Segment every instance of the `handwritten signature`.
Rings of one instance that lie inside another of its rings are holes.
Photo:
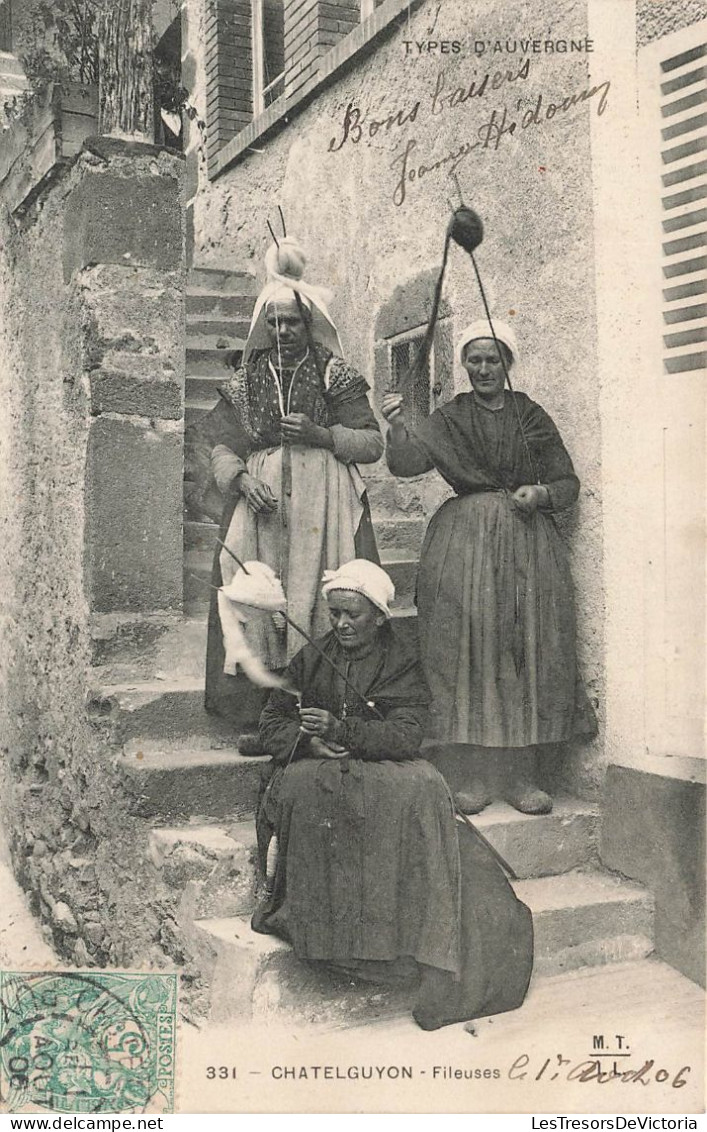
[[[597,116],[602,116],[607,106],[611,83],[609,79],[550,99],[544,91],[517,99],[513,112],[505,106],[494,106],[470,137],[431,161],[415,136],[408,137],[397,149],[391,167],[397,177],[392,198],[395,206],[402,206],[412,185],[431,174],[442,170],[452,175],[464,160],[477,150],[497,151],[504,140],[532,128],[559,121],[576,107],[591,101],[595,104]],[[404,127],[413,126],[427,113],[436,118],[500,90],[505,86],[529,80],[531,60],[527,58],[517,70],[486,72],[479,80],[476,76],[467,85],[451,87],[445,70],[438,71],[434,87],[426,99],[396,107],[380,118],[367,113],[352,101],[347,104],[339,135],[329,139],[328,152],[337,153],[347,144],[357,145],[362,141],[380,136],[397,136]]]
[[[476,150],[498,150],[504,138],[511,137],[532,127],[551,122],[574,107],[595,98],[597,115],[601,116],[605,112],[610,86],[610,79],[589,88],[566,96],[556,102],[547,101],[541,91],[533,101],[519,99],[517,103],[518,112],[526,102],[528,107],[519,118],[513,118],[505,107],[492,109],[491,113],[478,128],[472,140],[465,141],[432,162],[419,160],[417,139],[413,137],[408,139],[390,165],[398,177],[393,194],[393,203],[400,207],[405,201],[409,187],[433,172],[443,169],[451,176],[466,158]]]
[[[583,1083],[594,1082],[598,1084],[606,1084],[612,1081],[625,1084],[639,1084],[646,1087],[654,1083],[667,1084],[672,1088],[679,1089],[687,1085],[692,1066],[685,1065],[675,1072],[656,1065],[655,1059],[647,1059],[637,1068],[627,1064],[619,1069],[615,1064],[609,1069],[604,1069],[599,1059],[589,1059],[576,1063],[558,1053],[554,1058],[547,1057],[537,1074],[528,1054],[521,1054],[508,1069],[508,1079],[522,1081],[529,1078],[536,1081],[544,1079],[548,1084],[561,1076],[565,1080]]]

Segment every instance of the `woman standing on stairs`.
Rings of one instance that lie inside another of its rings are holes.
[[[497,344],[486,320],[467,326],[458,344],[458,359],[467,372],[472,388],[438,409],[414,433],[407,430],[398,393],[387,394],[381,407],[388,422],[387,462],[397,476],[415,476],[436,468],[457,493],[432,517],[422,549],[417,592],[422,662],[432,694],[433,738],[439,746],[435,762],[455,788],[457,804],[468,814],[483,810],[498,790],[518,811],[533,814],[550,812],[553,799],[536,785],[535,749],[595,733],[594,714],[577,675],[573,591],[566,549],[552,514],[574,504],[580,485],[559,432],[546,412],[526,395],[506,390],[501,350],[508,370],[519,355],[514,331],[502,322],[493,322]]]
[[[355,557],[378,560],[365,487],[356,465],[377,461],[383,453],[383,439],[367,398],[368,385],[363,377],[343,360],[339,337],[328,311],[328,294],[302,280],[306,257],[295,240],[285,237],[266,254],[267,282],[256,303],[241,366],[219,391],[220,399],[204,427],[211,450],[211,471],[224,500],[220,536],[241,560],[258,560],[272,567],[283,582],[291,617],[310,633],[318,636],[328,628],[326,605],[317,587],[321,573]],[[264,695],[242,678],[224,670],[223,637],[213,590],[208,625],[206,708],[246,727],[256,726]],[[270,669],[281,669],[303,644],[298,635],[275,615],[254,616],[245,628],[250,646]],[[212,581],[216,587],[229,582],[237,566],[227,551],[216,552]]]

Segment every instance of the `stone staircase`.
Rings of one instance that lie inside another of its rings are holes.
[[[12,104],[14,99],[19,99],[29,88],[29,84],[26,78],[23,67],[14,55],[6,52],[0,52],[0,112],[4,107],[6,103]],[[0,128],[2,124],[2,113],[0,113]]]
[[[280,941],[251,932],[248,921],[257,901],[254,814],[263,759],[240,756],[230,724],[208,715],[203,708],[203,677],[206,642],[207,585],[216,528],[194,505],[188,473],[185,485],[185,614],[107,615],[97,619],[94,632],[94,676],[100,688],[91,706],[111,723],[120,748],[118,760],[134,812],[145,819],[145,843],[157,889],[172,912],[177,949],[198,972],[203,994],[197,1008],[219,1022],[235,1017],[266,1019],[275,1013],[304,1022],[348,1025],[408,1011],[410,993],[362,986],[309,969]],[[498,802],[473,820],[517,872],[516,892],[533,910],[536,935],[536,975],[553,974],[581,967],[643,957],[652,951],[652,901],[644,890],[602,870],[598,855],[597,807],[571,798],[561,798],[550,816],[527,817]],[[216,387],[242,349],[255,288],[251,278],[230,271],[194,270],[187,299],[188,332],[186,402],[187,430],[216,402]],[[416,565],[425,524],[414,484],[396,482],[379,466],[365,471],[382,560],[396,583],[396,624],[411,633],[415,629],[413,600]]]

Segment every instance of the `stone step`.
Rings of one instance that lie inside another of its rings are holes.
[[[209,411],[214,407],[218,399],[217,394],[211,399],[204,398],[197,401],[193,401],[185,403],[185,428],[200,428],[203,424],[204,418]]]
[[[259,285],[254,276],[244,272],[233,271],[223,268],[201,267],[194,267],[189,274],[188,289],[190,293],[229,294],[254,297],[258,295]]]
[[[221,918],[252,911],[257,886],[255,856],[251,853],[256,844],[255,821],[242,820],[227,826],[198,826],[191,824],[177,828],[154,830],[150,838],[150,855],[156,868],[163,869],[162,876],[167,884],[178,888],[183,882],[182,866],[186,863],[194,866],[189,878],[195,881],[195,894],[202,910],[196,918],[213,916]],[[569,797],[557,799],[552,815],[536,817],[520,814],[504,803],[495,803],[486,811],[473,819],[475,825],[513,868],[520,880],[560,874],[598,865],[596,851],[597,807]],[[208,864],[214,860],[238,861],[238,882],[233,893],[225,892],[220,902],[211,896],[214,878],[221,884],[223,869],[212,871]],[[244,892],[250,902],[246,908]]]
[[[178,741],[172,739],[139,737],[127,742],[118,763],[127,790],[132,797],[132,812],[141,816],[152,817],[162,822],[188,819],[197,820],[218,818],[233,821],[239,818],[253,816],[260,786],[261,767],[270,762],[267,757],[255,758],[242,756],[235,746],[235,737],[231,733],[230,746],[208,746],[209,738],[195,733]]]
[[[196,921],[192,939],[210,983],[210,1016],[212,1023],[241,1018],[264,1020],[282,1014],[298,1021],[315,1020],[348,1026],[359,1013],[370,1020],[371,988],[352,985],[313,970],[297,959],[286,943],[251,931],[247,917],[221,917]],[[652,951],[652,902],[646,891],[602,873],[573,873],[566,876],[516,882],[516,891],[533,913],[536,947],[535,977],[559,973],[573,969],[644,957]],[[408,1009],[411,993],[399,992],[392,997],[379,989],[382,1012]]]
[[[218,388],[223,386],[228,377],[227,373],[219,375],[203,375],[187,376],[185,390],[185,406],[188,408],[205,404],[212,406],[217,403],[219,397]]]
[[[185,297],[185,304],[188,324],[192,316],[216,316],[221,319],[231,319],[246,324],[246,334],[250,324],[253,307],[253,297],[233,293],[215,292],[209,292],[189,287]]]
[[[216,343],[209,341],[202,343],[201,338],[197,341],[188,342],[186,352],[186,371],[188,376],[215,376],[232,373],[234,366],[238,364],[244,344],[243,340],[233,340],[232,344],[224,348],[217,347]]]
[[[192,315],[188,317],[186,326],[187,334],[187,342],[201,340],[206,336],[216,336],[227,339],[237,338],[241,339],[247,334],[248,326],[244,321],[226,318],[218,316],[212,317]]]
[[[124,684],[110,684],[100,687],[90,699],[88,709],[91,717],[112,727],[116,741],[124,743],[134,739],[153,739],[165,745],[198,736],[204,736],[207,741],[234,742],[233,727],[225,720],[207,713],[204,707],[204,677],[186,675],[155,680],[132,681]]]
[[[219,917],[196,920],[188,938],[208,986],[207,1012],[211,1023],[250,1019],[264,1021],[284,1018],[303,1025],[318,1024],[337,1028],[365,1024],[409,1013],[414,1000],[414,990],[393,990],[363,983],[315,969],[297,959],[288,944],[273,937],[252,932],[248,917]]]
[[[227,830],[217,826],[191,824],[176,828],[156,828],[149,834],[148,855],[159,879],[173,895],[175,920],[186,928],[194,920],[208,917],[248,915],[254,910],[257,898],[256,839],[254,821],[236,823]]]
[[[218,352],[229,351],[228,363],[233,367],[233,359],[236,354],[239,362],[243,346],[245,333],[248,328],[235,322],[226,324],[226,328],[222,330],[217,329],[220,324],[204,325],[203,320],[198,324],[203,328],[198,330],[194,327],[188,328],[186,352],[186,370],[189,374],[193,373],[191,362],[195,355],[199,356],[204,352],[216,351]]]
[[[206,645],[206,627],[202,620],[185,618],[181,613],[143,615],[107,614],[95,616],[92,621],[93,679],[108,694],[112,685],[124,686],[149,681],[154,682],[176,677],[202,677]]]
[[[212,375],[186,375],[185,397],[187,405],[202,402],[216,403],[218,396],[218,388],[223,385],[228,375],[222,374]]]
[[[653,951],[653,899],[645,889],[611,874],[596,871],[567,873],[562,875],[514,882],[515,893],[532,909],[535,930],[535,974],[554,975],[581,968],[644,958]]]
[[[0,52],[0,77],[11,75],[25,78],[25,73],[22,65],[15,55],[7,52]]]
[[[599,815],[597,806],[569,797],[555,798],[552,814],[531,816],[520,813],[506,803],[495,802],[480,814],[471,816],[472,823],[488,840],[515,872],[519,880],[557,875],[598,866],[597,844]]]

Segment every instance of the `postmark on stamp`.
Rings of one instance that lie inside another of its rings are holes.
[[[15,1112],[37,1105],[58,1112],[170,1112],[174,1106],[177,986],[176,975],[105,972],[29,972],[0,972],[0,1098],[5,1111]]]

